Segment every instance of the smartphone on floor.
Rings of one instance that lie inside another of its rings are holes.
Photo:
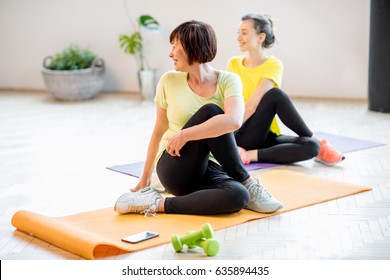
[[[156,237],[160,236],[159,235],[158,233],[149,231],[144,231],[142,232],[141,232],[124,237],[121,240],[125,242],[132,243],[134,244],[143,241]]]

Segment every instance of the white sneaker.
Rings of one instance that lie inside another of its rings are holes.
[[[249,183],[245,186],[248,190],[250,194],[250,200],[245,208],[254,211],[261,213],[271,213],[276,211],[282,208],[283,206],[280,202],[272,197],[271,194],[266,191],[261,185],[257,179],[255,179]]]
[[[153,187],[148,187],[135,192],[128,192],[120,196],[117,200],[115,204],[114,209],[118,214],[136,213],[145,214],[145,216],[148,214],[155,214],[157,211],[158,203],[162,198],[161,194]]]

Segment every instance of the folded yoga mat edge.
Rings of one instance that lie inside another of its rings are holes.
[[[100,245],[113,245],[108,241],[103,239],[93,233],[85,231],[68,223],[65,223],[60,220],[35,213],[25,210],[17,211],[12,218],[11,222],[14,227],[18,229],[65,250],[88,259],[94,259],[94,250]]]

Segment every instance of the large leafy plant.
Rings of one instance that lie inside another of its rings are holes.
[[[55,54],[51,57],[50,64],[46,67],[53,70],[74,70],[85,69],[91,67],[92,63],[97,56],[91,51],[87,49],[83,49],[76,45],[70,45],[61,51]]]
[[[135,56],[137,64],[139,70],[143,70],[147,67],[145,67],[143,50],[144,44],[143,40],[143,36],[141,32],[142,28],[153,31],[160,31],[160,26],[156,19],[149,15],[142,15],[137,19],[137,24],[133,26],[134,28],[134,32],[128,35],[124,34],[120,35],[119,38],[120,45],[124,52]]]

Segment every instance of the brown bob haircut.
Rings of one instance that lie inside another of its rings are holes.
[[[173,43],[174,40],[178,40],[181,44],[188,57],[188,62],[191,66],[194,63],[206,63],[211,61],[215,58],[217,51],[217,42],[215,33],[213,28],[208,24],[198,21],[193,20],[182,23],[178,26],[171,32],[170,37],[170,43]]]

